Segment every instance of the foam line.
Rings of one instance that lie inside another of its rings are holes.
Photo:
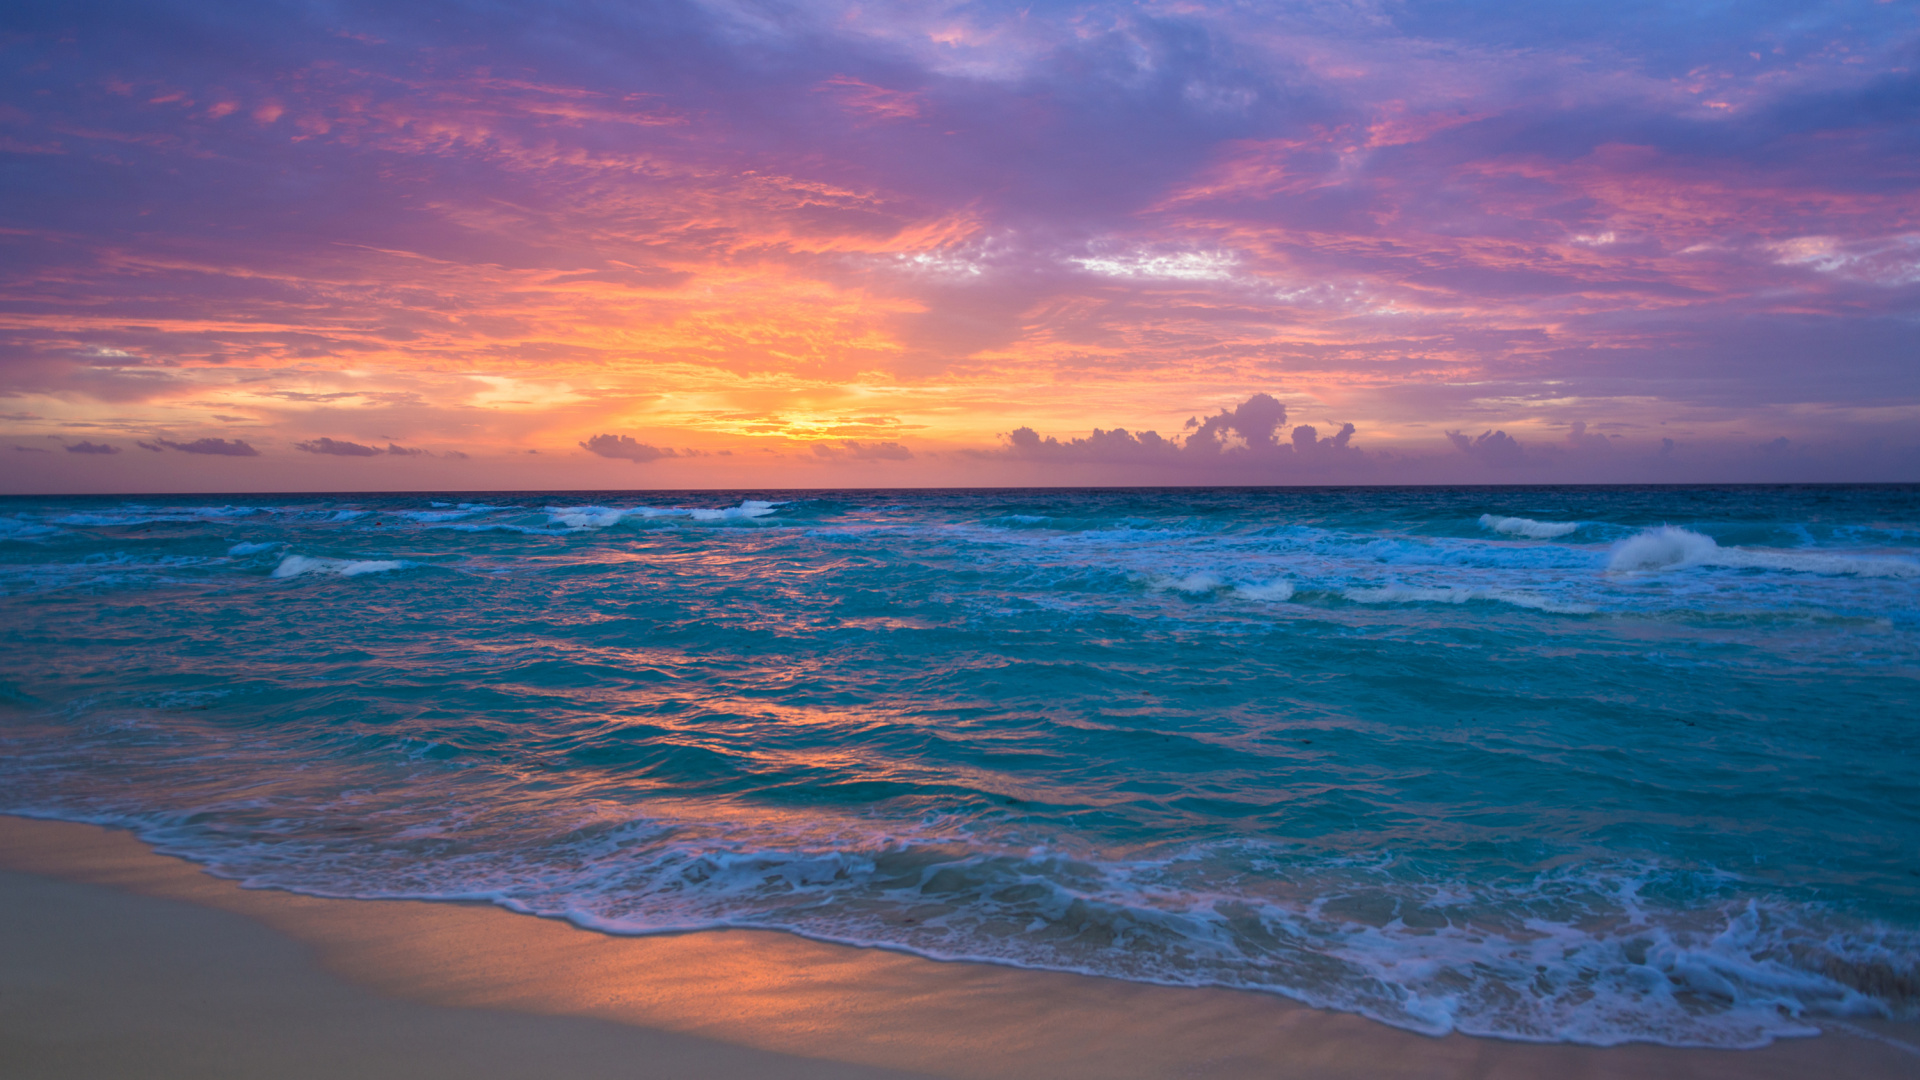
[[[1473,601],[1493,601],[1536,610],[1565,614],[1589,614],[1595,610],[1591,605],[1566,603],[1533,593],[1497,587],[1421,587],[1389,585],[1380,587],[1347,589],[1342,594],[1345,599],[1355,602],[1369,604],[1408,603],[1434,603],[1461,604]]]

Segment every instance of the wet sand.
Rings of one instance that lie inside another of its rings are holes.
[[[1159,987],[978,964],[940,963],[885,951],[832,946],[768,931],[722,931],[636,938],[610,937],[480,904],[330,900],[241,887],[153,851],[126,833],[89,826],[0,817],[0,1074],[9,1077],[651,1077],[1256,1078],[1690,1078],[1911,1077],[1920,1074],[1920,1024],[1856,1021],[1756,1051],[1542,1046],[1456,1036],[1429,1038],[1263,994]]]

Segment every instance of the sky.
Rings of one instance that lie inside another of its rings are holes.
[[[406,3],[14,0],[0,24],[0,492],[580,489],[1105,484],[1487,483],[1920,480],[1920,4],[1876,1],[1670,0],[1049,3],[421,0]]]

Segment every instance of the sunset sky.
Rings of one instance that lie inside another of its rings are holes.
[[[0,289],[0,492],[1193,483],[1920,480],[1920,5],[1902,1],[1117,3],[588,2],[14,2],[0,18]]]

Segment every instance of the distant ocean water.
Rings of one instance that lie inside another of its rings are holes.
[[[1920,998],[1920,486],[1877,487],[604,493],[5,499],[0,510],[0,811],[114,824],[245,883],[345,897],[477,898],[615,933],[746,925],[916,952],[1158,982],[1255,988],[1413,1029],[1529,1040],[1745,1047],[1811,1031],[1820,1016],[1913,1015]]]

